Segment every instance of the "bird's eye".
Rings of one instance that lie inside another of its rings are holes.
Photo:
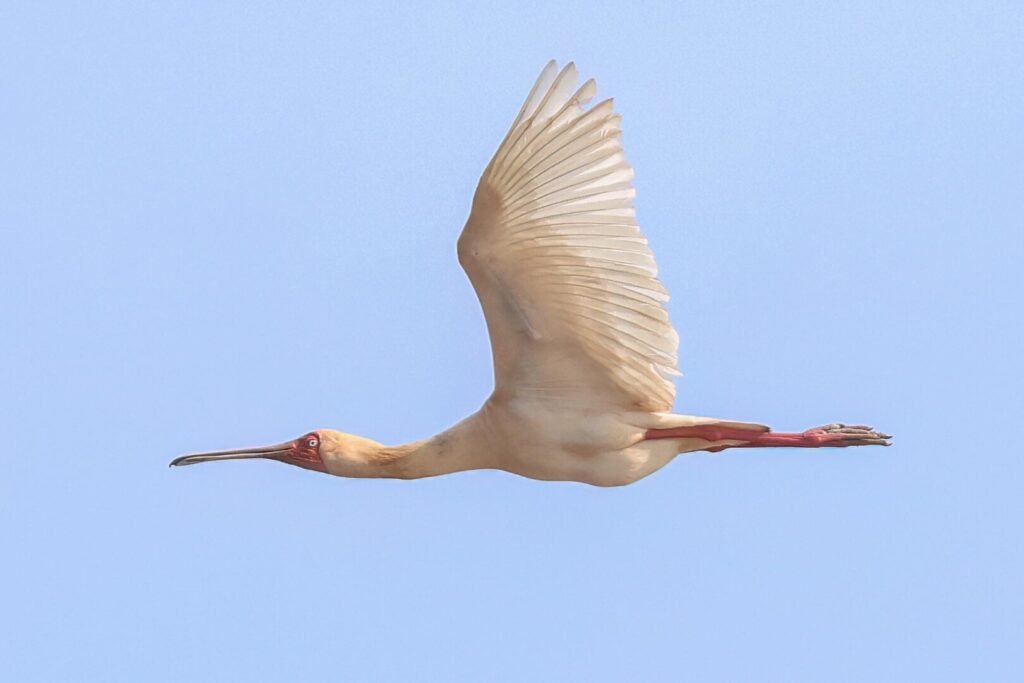
[[[315,448],[318,444],[318,440],[314,437],[312,437],[307,440],[307,445],[312,448]]]

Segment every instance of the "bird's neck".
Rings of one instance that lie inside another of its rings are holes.
[[[471,418],[431,438],[397,446],[381,446],[374,457],[381,473],[377,476],[407,479],[429,477],[467,470],[493,468],[495,464],[489,461],[489,449],[471,422]]]

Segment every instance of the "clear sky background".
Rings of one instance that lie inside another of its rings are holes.
[[[1020,443],[1024,188],[1024,12],[1019,3],[589,3],[472,3],[400,8],[393,3],[2,3],[0,16],[0,421],[4,443],[0,481],[0,679],[7,681],[583,680],[592,681],[1019,681],[1024,677],[1024,454]],[[779,429],[801,429],[832,421],[867,422],[897,436],[892,449],[754,451],[686,456],[633,487],[601,489],[482,471],[414,482],[341,480],[266,461],[167,469],[181,452],[276,442],[325,426],[399,443],[432,434],[476,409],[491,390],[490,352],[477,301],[454,255],[475,182],[547,59],[574,60],[623,113],[627,153],[637,170],[638,216],[656,252],[681,340],[678,411],[765,422]]]

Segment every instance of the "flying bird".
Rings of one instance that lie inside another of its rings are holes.
[[[432,438],[394,447],[332,429],[319,429],[275,446],[191,454],[174,459],[172,466],[236,459],[266,458],[342,477],[413,479],[475,469],[497,469],[540,480],[576,481],[599,486],[628,485],[658,470],[680,454],[733,448],[886,446],[890,437],[869,427],[832,424],[796,433],[775,432],[761,423],[673,414],[678,337],[665,308],[669,296],[659,280],[653,255],[635,220],[633,170],[622,152],[620,122],[610,98],[588,108],[597,91],[592,78],[577,88],[578,74],[572,62],[559,71],[554,61],[547,63],[478,184],[468,220],[458,240],[458,257],[481,302],[493,353],[494,391],[477,412]]]

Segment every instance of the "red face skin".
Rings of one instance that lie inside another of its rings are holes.
[[[320,472],[326,472],[326,468],[322,460],[319,452],[321,441],[318,432],[311,432],[293,441],[291,447],[286,454],[277,457],[281,462]]]

